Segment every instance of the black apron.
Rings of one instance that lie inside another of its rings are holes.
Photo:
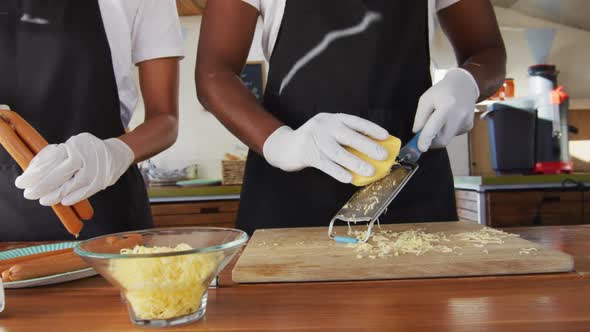
[[[3,78],[0,82],[0,104],[7,104],[38,130],[51,143],[62,143],[75,134],[88,132],[102,139],[117,137],[124,133],[120,115],[120,104],[109,45],[103,24],[98,0],[87,1],[73,0],[1,0],[0,5],[0,72]],[[22,191],[14,186],[15,178],[22,172],[4,149],[0,149],[0,241],[63,240],[72,239],[50,208],[40,206],[38,202],[24,199]],[[146,190],[139,170],[133,165],[116,184],[90,198],[95,211],[94,219],[85,223],[79,238],[87,238],[115,232],[153,227]]]
[[[319,112],[353,114],[379,124],[405,143],[411,139],[414,116],[419,98],[431,86],[428,35],[428,0],[410,1],[372,0],[296,0],[287,2],[280,33],[270,61],[270,73],[264,101],[265,108],[289,127],[298,128]],[[342,184],[317,169],[308,168],[298,172],[288,173],[271,166],[259,155],[251,152],[248,157],[237,226],[249,232],[263,228],[316,226],[326,226],[334,215],[358,188],[348,184]],[[457,220],[453,181],[449,160],[445,148],[424,153],[420,161],[420,168],[411,181],[391,205],[380,221],[384,223],[442,221]],[[337,40],[322,54],[298,72],[279,95],[281,83],[296,62],[319,43],[328,32],[349,28],[360,23],[368,11],[380,13],[381,20],[373,24],[363,33]]]

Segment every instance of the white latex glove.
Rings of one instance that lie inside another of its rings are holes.
[[[263,154],[268,163],[287,172],[297,171],[307,167],[314,167],[326,173],[341,182],[349,184],[352,180],[352,175],[348,170],[364,176],[370,176],[374,174],[375,170],[373,166],[348,152],[343,146],[349,146],[376,160],[385,160],[388,156],[388,152],[380,145],[366,136],[379,140],[385,140],[389,135],[387,131],[374,123],[358,117],[346,114],[340,114],[320,113],[309,120],[296,131],[286,126],[281,127],[271,134],[263,146]]]
[[[422,130],[418,143],[418,147],[423,153],[431,148],[439,148],[446,147],[454,137],[465,133],[472,129],[475,112],[475,106],[480,94],[478,85],[471,73],[463,69],[457,68],[449,71],[442,80],[433,86],[422,95],[419,101],[413,128],[414,133]]]
[[[127,170],[134,161],[134,153],[127,145],[117,138],[102,140],[88,133],[83,133],[72,137],[64,144],[50,145],[45,148],[34,158],[25,172],[15,180],[15,184],[19,189],[24,189],[24,197],[31,200],[39,200],[41,205],[51,206],[61,202],[64,206],[71,206],[114,184]]]

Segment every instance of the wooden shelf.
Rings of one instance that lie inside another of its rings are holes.
[[[156,227],[200,226],[234,228],[236,223],[237,215],[239,204],[239,200],[227,200],[225,201],[195,202],[177,203],[160,203],[151,205],[154,223]]]

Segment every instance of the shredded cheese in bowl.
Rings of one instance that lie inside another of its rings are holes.
[[[136,316],[141,319],[168,319],[187,315],[195,312],[200,308],[202,299],[220,262],[223,258],[223,254],[219,252],[200,253],[163,257],[126,259],[115,259],[111,261],[109,269],[113,278],[122,286],[126,298]],[[193,248],[186,244],[180,244],[173,248],[167,247],[153,247],[137,246],[132,249],[122,249],[120,254],[127,255],[146,254],[176,252],[191,250]]]

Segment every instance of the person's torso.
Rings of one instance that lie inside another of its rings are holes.
[[[121,136],[124,132],[120,114],[120,103],[110,50],[98,1],[81,2],[76,0],[7,0],[0,8],[6,15],[0,17],[0,24],[8,28],[0,32],[0,39],[4,46],[0,51],[0,71],[12,79],[9,85],[0,86],[0,102],[9,105],[44,136],[51,143],[62,143],[72,136],[86,131],[102,139]],[[14,180],[22,171],[4,150],[0,148],[0,210],[3,216],[3,231],[0,235],[1,240],[53,240],[70,238],[49,208],[40,206],[38,202],[25,200],[21,192],[14,187]],[[95,208],[95,218],[86,225],[80,236],[88,237],[130,229],[151,227],[151,216],[143,183],[136,167],[131,167],[115,185],[89,199]]]
[[[267,60],[269,60],[273,52],[283,19],[286,6],[287,0],[241,0],[252,5],[259,11],[263,22],[262,36],[261,40],[263,51]],[[462,0],[428,0],[428,22],[429,38],[432,42],[436,25],[435,21],[437,12]]]
[[[300,0],[287,2],[280,32],[270,60],[270,70],[264,105],[267,110],[287,125],[296,129],[318,113],[345,113],[362,117],[382,126],[406,143],[413,135],[411,131],[417,103],[420,97],[430,86],[428,27],[429,9],[427,0],[408,2],[381,0],[327,0],[321,1]],[[246,230],[271,227],[319,226],[327,224],[332,216],[351,196],[357,188],[337,181],[317,170],[309,168],[300,172],[288,173],[272,167],[260,156],[251,153],[248,161],[238,224]],[[452,182],[446,151],[440,150],[424,154],[421,169],[413,181],[397,200],[382,221],[432,221],[453,217]],[[433,201],[431,212],[417,205],[413,198],[427,183],[429,192],[421,198]]]

